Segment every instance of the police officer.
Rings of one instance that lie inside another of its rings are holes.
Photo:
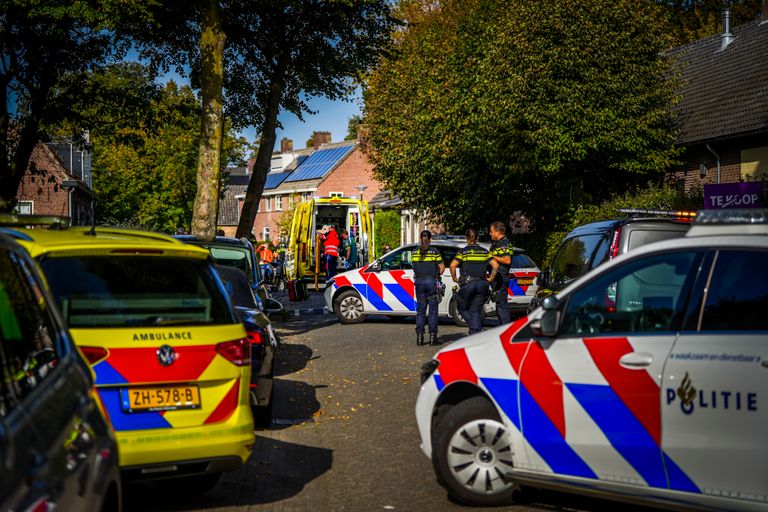
[[[440,276],[445,269],[441,254],[437,249],[431,246],[431,231],[425,230],[420,233],[420,246],[412,252],[412,265],[414,274],[415,288],[417,303],[416,332],[418,345],[424,345],[424,329],[428,311],[429,339],[430,346],[437,344],[438,322],[438,296],[441,283]]]
[[[489,252],[478,244],[478,232],[471,228],[466,231],[467,245],[458,251],[450,266],[450,270],[453,281],[460,284],[457,300],[458,312],[468,324],[470,335],[481,331],[481,325],[482,311],[487,298],[489,280],[495,278],[493,269],[491,278],[486,279],[486,270],[489,258]],[[456,272],[457,268],[461,268],[461,277],[457,278]]]
[[[493,266],[494,261],[498,266],[498,271],[495,279],[491,282],[491,286],[494,291],[494,299],[496,303],[496,310],[500,325],[510,323],[510,316],[508,300],[509,275],[511,263],[512,248],[510,243],[505,234],[505,226],[503,222],[499,221],[495,221],[490,226],[490,235],[492,240],[489,263]]]

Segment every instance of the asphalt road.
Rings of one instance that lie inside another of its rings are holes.
[[[427,512],[477,510],[452,503],[436,481],[430,461],[420,452],[413,405],[419,388],[419,368],[436,352],[434,347],[415,345],[413,321],[373,317],[359,325],[340,325],[330,314],[295,318],[279,324],[283,342],[276,369],[274,422],[271,428],[258,431],[254,454],[246,466],[223,477],[214,489],[205,494],[169,492],[162,485],[134,484],[124,487],[126,510],[307,511],[349,511],[394,510]],[[618,508],[616,503],[553,492],[535,491],[522,494],[517,504],[497,510],[521,511],[562,510],[614,511]],[[445,343],[461,338],[466,330],[443,321],[440,327],[440,339]],[[619,505],[624,510],[639,511],[644,509]]]

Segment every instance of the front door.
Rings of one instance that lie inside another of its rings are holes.
[[[670,485],[675,489],[755,501],[765,504],[768,500],[768,444],[764,441],[768,421],[768,265],[768,252],[756,250],[721,250],[712,255],[713,266],[701,280],[699,299],[690,310],[685,329],[675,344],[664,373],[664,405],[663,409],[664,451],[678,463],[680,472],[670,471]]]
[[[651,256],[628,262],[593,279],[563,299],[562,320],[557,339],[514,345],[519,363],[521,416],[523,433],[527,442],[532,469],[567,476],[590,478],[625,484],[666,488],[667,484],[662,452],[661,403],[661,377],[664,365],[676,337],[675,312],[682,307],[690,287],[688,275],[700,255],[694,252],[678,252]]]
[[[416,311],[415,293],[411,257],[413,245],[400,248],[379,260],[380,268],[378,272],[369,271],[365,273],[366,281],[366,298],[376,311],[404,315]]]

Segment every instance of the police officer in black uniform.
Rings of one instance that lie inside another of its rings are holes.
[[[488,295],[489,278],[486,278],[486,270],[489,258],[489,252],[478,244],[478,234],[476,230],[469,228],[466,234],[468,244],[458,251],[450,266],[450,270],[453,281],[461,284],[458,292],[457,303],[459,313],[468,324],[470,335],[481,331],[481,325],[482,311]],[[461,268],[461,276],[457,279],[456,268]]]
[[[438,298],[441,285],[440,277],[445,269],[441,254],[437,249],[431,246],[431,231],[425,230],[420,233],[420,246],[413,251],[411,260],[414,274],[415,290],[417,305],[416,327],[417,345],[424,345],[424,329],[427,318],[427,307],[428,309],[429,345],[437,345],[438,321]]]
[[[505,226],[503,222],[499,221],[495,221],[490,226],[490,233],[492,241],[490,252],[490,258],[489,263],[494,263],[498,264],[498,271],[495,279],[491,282],[491,286],[494,291],[494,299],[496,303],[496,308],[497,316],[501,325],[510,323],[510,316],[508,300],[509,274],[512,260],[511,259],[513,249],[505,234]]]

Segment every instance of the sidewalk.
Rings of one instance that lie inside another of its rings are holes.
[[[307,300],[295,302],[289,301],[287,291],[281,291],[272,293],[272,297],[282,303],[289,317],[290,316],[317,315],[330,313],[325,307],[325,302],[323,297],[324,285],[321,283],[319,291],[315,292],[313,284],[308,287],[308,296]]]

